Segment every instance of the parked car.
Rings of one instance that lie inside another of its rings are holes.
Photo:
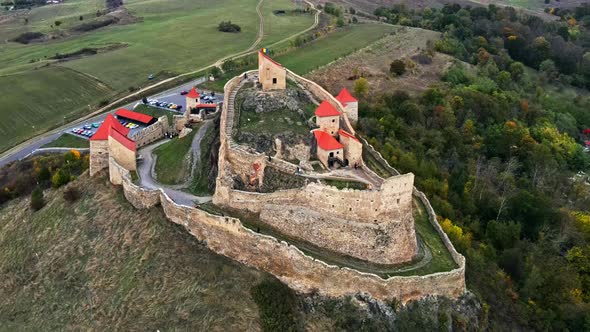
[[[177,108],[178,112],[179,111],[182,109],[182,105],[178,105]]]
[[[99,127],[99,123],[93,123],[92,126],[94,128],[98,128]]]
[[[180,92],[180,95],[184,95],[188,94],[188,91],[184,90]]]
[[[151,80],[154,78],[154,74],[149,74],[148,79]]]
[[[84,129],[88,129],[87,130],[92,128],[92,126],[88,124],[87,124],[83,126]]]

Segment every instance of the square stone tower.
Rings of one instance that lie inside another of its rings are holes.
[[[273,60],[261,50],[258,52],[259,78],[259,83],[261,84],[264,91],[275,90],[282,90],[286,89],[286,69],[282,65],[277,62]]]

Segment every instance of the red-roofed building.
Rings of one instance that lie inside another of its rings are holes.
[[[123,126],[113,115],[109,113],[101,125],[97,130],[95,134],[90,138],[90,141],[104,141],[108,140],[109,133],[111,127],[125,136],[129,133],[129,129]]]
[[[333,136],[336,135],[340,127],[340,117],[341,113],[332,105],[328,101],[324,100],[317,108],[315,111],[316,119],[316,124],[321,130],[326,132]]]
[[[330,134],[321,130],[317,129],[313,131],[317,144],[317,150],[316,154],[318,159],[328,168],[333,167],[333,158],[336,158],[344,162],[344,146],[339,142]]]
[[[353,135],[342,129],[338,130],[339,136],[339,142],[343,145],[344,151],[344,160],[346,164],[353,166],[358,166],[362,165],[362,143]]]
[[[109,157],[113,157],[116,162],[130,170],[135,170],[135,152],[136,154],[135,142],[126,137],[130,130],[121,125],[115,117],[111,114],[107,114],[106,118],[96,132],[90,139],[90,175],[94,175],[101,170],[109,167]],[[113,176],[113,170],[110,175]]]
[[[124,120],[137,122],[142,124],[148,126],[156,122],[158,120],[153,117],[142,113],[140,113],[121,108],[116,111],[115,114],[116,115],[118,119],[122,119]]]
[[[347,116],[350,122],[354,124],[358,121],[358,100],[351,95],[345,87],[340,92],[336,97],[336,98],[343,106],[345,110]]]
[[[194,87],[193,87],[186,96],[186,109],[189,110],[193,109],[196,105],[201,103],[200,99],[200,95]]]
[[[261,84],[264,91],[271,90],[282,90],[286,89],[286,69],[281,65],[277,62],[272,59],[266,54],[261,50],[258,53],[258,67],[259,83]]]

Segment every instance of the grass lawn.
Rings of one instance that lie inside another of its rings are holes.
[[[321,181],[327,185],[333,186],[339,189],[342,189],[349,188],[347,189],[365,190],[367,189],[367,185],[365,183],[352,181],[336,180],[328,179],[324,179]]]
[[[396,30],[396,28],[391,26],[380,24],[359,24],[348,27],[342,29],[292,52],[278,56],[275,59],[284,66],[299,74],[304,74],[318,67],[329,63],[338,58],[348,54],[369,44]]]
[[[90,77],[65,68],[57,67],[46,67],[38,70],[0,77],[0,106],[0,151],[5,150],[34,135],[47,131],[51,128],[73,120],[80,114],[89,111],[89,105],[93,106],[114,92],[109,87]]]
[[[194,127],[192,131],[186,136],[182,138],[174,138],[168,142],[161,145],[154,150],[154,154],[157,156],[155,168],[156,177],[157,181],[163,184],[181,184],[188,178],[192,163],[192,154],[189,154],[192,142],[195,135],[198,130],[198,127]]]
[[[210,157],[211,149],[217,139],[218,143],[218,132],[219,128],[215,128],[215,125],[210,125],[200,144],[200,148],[201,152],[200,159],[194,170],[192,181],[189,185],[188,190],[191,193],[198,196],[204,196],[214,194],[209,189],[209,174],[211,170]]]
[[[66,203],[62,196],[63,189],[45,191],[47,206],[35,213],[30,212],[28,199],[16,200],[0,207],[0,295],[0,331],[61,331],[70,330],[103,331],[131,331],[140,329],[147,331],[233,331],[258,330],[260,322],[257,306],[250,295],[250,289],[264,279],[267,275],[208,250],[184,229],[166,220],[161,208],[137,209],[127,202],[119,186],[111,186],[104,177],[93,178],[83,175],[73,183],[82,191],[82,198],[74,203]]]
[[[60,137],[53,141],[41,147],[44,148],[55,147],[72,148],[89,148],[89,140],[76,136],[67,133],[63,133]]]
[[[167,116],[169,124],[173,124],[173,115],[177,114],[180,115],[180,113],[176,113],[169,111],[164,110],[160,108],[155,107],[148,105],[140,104],[135,107],[133,111],[151,116],[155,118],[158,118],[162,116]]]
[[[311,11],[308,13],[293,13],[292,11],[295,7],[292,0],[265,0],[262,7],[264,18],[264,29],[265,35],[262,42],[262,47],[266,46],[279,41],[290,35],[303,30],[311,26],[314,22],[314,13],[316,12]],[[276,10],[286,10],[286,15],[276,15],[272,12]]]

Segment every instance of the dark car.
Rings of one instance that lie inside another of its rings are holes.
[[[180,95],[184,95],[188,94],[188,91],[184,90],[180,92]]]

